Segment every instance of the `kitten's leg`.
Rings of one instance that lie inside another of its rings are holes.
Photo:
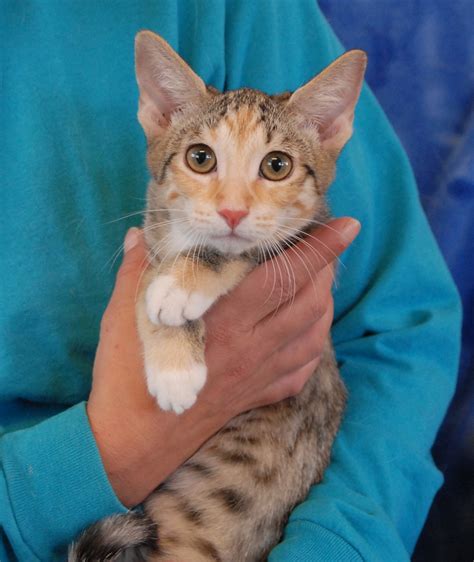
[[[153,270],[147,272],[137,306],[137,324],[144,351],[144,363],[148,389],[157,400],[162,409],[171,410],[179,414],[193,405],[206,380],[207,370],[204,359],[204,323],[200,318],[216,299],[236,285],[250,267],[249,263],[242,260],[224,262],[218,270],[209,267],[205,264],[179,258],[174,264],[161,268],[158,277]]]

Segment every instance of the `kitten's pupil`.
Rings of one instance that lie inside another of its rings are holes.
[[[270,163],[271,166],[273,170],[277,173],[281,170],[284,165],[284,164],[281,158],[279,157],[272,157]]]
[[[198,164],[201,165],[204,163],[209,156],[203,149],[200,150],[195,152],[193,155]]]

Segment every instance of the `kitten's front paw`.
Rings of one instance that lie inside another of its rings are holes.
[[[170,326],[179,326],[191,320],[195,320],[201,317],[215,300],[197,291],[192,292],[185,290],[178,285],[176,278],[171,275],[160,275],[151,283],[146,292],[146,303],[147,313],[151,322],[157,325],[162,324]]]
[[[205,364],[195,363],[185,370],[162,370],[153,365],[147,365],[145,360],[145,366],[148,390],[156,398],[159,405],[163,410],[173,410],[176,414],[180,414],[191,407],[195,402],[199,392],[205,384],[207,373],[207,369]]]

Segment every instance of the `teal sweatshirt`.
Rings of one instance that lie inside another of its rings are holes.
[[[66,546],[83,527],[104,516],[125,511],[108,482],[85,412],[100,318],[111,294],[117,265],[113,258],[127,228],[140,222],[136,217],[110,222],[143,208],[147,177],[144,137],[136,120],[137,97],[133,58],[133,38],[138,29],[149,28],[164,36],[207,82],[223,90],[247,86],[274,92],[297,88],[343,51],[315,2],[308,0],[178,0],[95,1],[91,0],[4,0],[0,6],[2,34],[0,313],[0,561],[64,561]],[[348,407],[325,478],[291,514],[283,539],[270,555],[270,562],[317,561],[407,561],[442,478],[429,452],[455,386],[459,346],[460,312],[458,296],[422,212],[409,162],[371,91],[365,88],[358,106],[353,137],[340,158],[337,178],[329,194],[334,216],[351,215],[362,221],[362,233],[344,256],[335,297],[334,343],[349,396]]]

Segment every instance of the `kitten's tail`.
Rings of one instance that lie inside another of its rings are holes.
[[[81,534],[76,542],[71,545],[68,556],[68,562],[101,562],[105,561],[124,562],[146,562],[152,554],[158,554],[158,536],[157,527],[147,515],[131,512],[127,514],[109,517],[98,522],[88,528]]]

